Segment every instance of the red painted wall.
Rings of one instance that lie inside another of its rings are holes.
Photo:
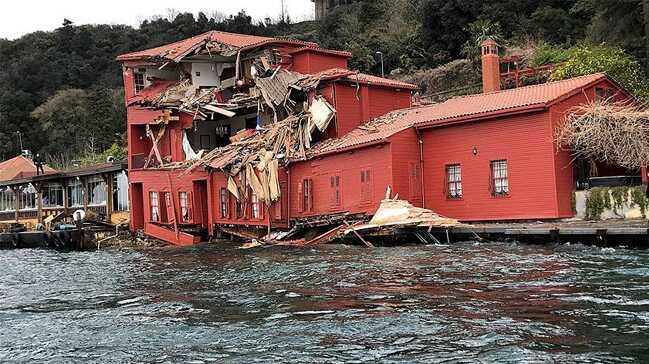
[[[337,133],[337,137],[343,136],[365,122],[394,110],[411,107],[411,95],[410,90],[389,88],[378,86],[360,84],[358,89],[356,83],[338,82],[335,85],[335,107],[337,111],[336,129]]]
[[[203,181],[207,182],[208,176],[207,172],[198,169],[186,175],[184,170],[134,170],[129,172],[129,182],[132,184],[142,183],[142,204],[136,201],[138,208],[140,204],[143,208],[144,224],[144,232],[156,236],[156,232],[161,232],[156,225],[151,223],[151,214],[150,191],[158,192],[159,196],[159,204],[161,215],[167,215],[167,222],[170,227],[173,226],[174,215],[173,210],[175,206],[176,214],[176,220],[179,224],[183,223],[180,213],[180,209],[179,192],[186,192],[188,195],[188,205],[190,212],[189,224],[202,224],[202,212],[197,210],[199,207],[195,205],[194,198],[194,182]],[[165,206],[165,200],[162,193],[169,193],[173,195],[171,199],[173,206]]]
[[[553,139],[549,112],[537,112],[532,114],[524,114],[484,121],[439,128],[422,130],[423,137],[425,194],[426,207],[440,214],[466,221],[550,218],[559,217],[556,199],[555,169]],[[506,197],[493,197],[489,189],[491,176],[490,161],[503,159],[508,160],[508,169],[510,194]],[[463,198],[459,200],[451,200],[446,198],[446,168],[447,164],[460,164],[462,171]],[[479,153],[474,157],[472,151],[475,146]]]
[[[373,214],[378,207],[388,185],[392,185],[392,158],[389,145],[383,144],[378,146],[372,146],[348,152],[326,156],[309,161],[295,163],[291,165],[290,177],[291,219],[324,214],[331,214],[340,212],[361,213]],[[306,178],[310,178],[313,182],[313,209],[309,211],[303,211],[302,204],[302,181]],[[331,184],[331,176],[340,176],[340,189],[341,197],[340,204],[336,205],[333,198],[334,194]],[[369,189],[363,190],[361,183],[361,171],[370,170],[370,178]]]
[[[414,206],[423,207],[423,202],[422,167],[420,159],[420,153],[419,140],[415,130],[411,128],[392,136],[390,140],[391,155],[394,162],[392,167],[393,181],[393,194],[399,193],[399,199],[404,199],[410,201]]]
[[[383,87],[369,86],[369,118],[375,118],[394,110],[411,107],[411,94],[410,90],[402,89],[398,89]]]
[[[340,68],[347,69],[348,66],[347,61],[347,57],[315,52],[311,52],[307,50],[292,55],[293,64],[291,69],[294,71],[307,74],[312,73],[316,73],[325,70],[335,68]]]
[[[279,174],[279,180],[282,193],[280,200],[274,203],[269,207],[262,203],[260,205],[261,216],[257,219],[252,217],[252,205],[248,203],[242,216],[237,217],[236,212],[236,198],[228,192],[226,201],[227,207],[226,217],[223,217],[221,211],[221,189],[227,188],[227,179],[223,173],[217,172],[211,174],[211,195],[212,217],[211,221],[214,224],[257,226],[268,226],[270,221],[272,227],[288,227],[288,192],[286,188],[288,179],[286,169],[280,169]]]

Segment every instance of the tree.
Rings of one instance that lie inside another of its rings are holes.
[[[586,45],[572,48],[568,52],[568,59],[563,63],[559,65],[551,75],[551,80],[560,80],[600,72],[604,72],[642,100],[649,103],[649,83],[645,74],[643,73],[640,65],[634,57],[628,54],[622,48],[603,45]]]
[[[480,49],[481,45],[485,40],[490,39],[499,44],[505,43],[502,34],[502,29],[499,23],[493,23],[488,20],[478,20],[468,25],[466,31],[468,32],[469,36],[468,40],[464,43],[462,50],[462,54],[466,57],[473,60],[479,59],[481,54]]]

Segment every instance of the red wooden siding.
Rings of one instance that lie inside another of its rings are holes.
[[[294,218],[342,212],[373,214],[378,207],[388,185],[392,185],[392,159],[389,146],[385,144],[327,156],[308,161],[291,164],[290,197],[290,216]],[[303,182],[306,178],[313,182],[312,190],[313,208],[307,211],[303,208]],[[340,203],[335,203],[335,196],[331,181],[332,176],[340,176]],[[370,171],[370,181],[369,186],[361,183],[361,171]],[[364,200],[362,196],[370,196],[370,200]]]
[[[336,124],[336,133],[335,137],[339,137],[349,132],[358,126],[362,122],[361,95],[360,90],[357,90],[355,86],[349,84],[335,83],[335,90]]]
[[[196,206],[195,192],[203,193],[196,189],[196,183],[207,182],[208,174],[204,171],[195,171],[185,176],[183,170],[174,171],[162,170],[134,170],[129,173],[129,180],[132,186],[137,185],[138,195],[141,187],[141,196],[132,197],[131,202],[140,207],[145,233],[180,245],[187,244],[191,238],[182,234],[177,235],[173,229],[174,222],[180,224],[185,223],[201,225],[205,227],[203,215],[210,206]],[[150,196],[151,191],[158,193],[158,202],[160,213],[160,223],[167,223],[167,228],[152,224]],[[188,196],[189,220],[182,222],[179,192],[186,192]]]
[[[549,112],[537,112],[530,114],[524,114],[456,126],[422,130],[423,136],[425,195],[426,207],[444,215],[467,221],[550,218],[555,218],[561,216],[557,210],[553,137]],[[510,195],[505,197],[493,197],[490,190],[491,179],[490,162],[496,160],[507,160]],[[463,199],[448,199],[446,195],[446,173],[445,169],[447,164],[461,164]],[[472,152],[477,147],[477,156]]]
[[[272,227],[288,227],[288,188],[287,170],[281,168],[278,175],[282,194],[280,200],[267,207],[264,203],[260,203],[260,214],[259,218],[253,218],[252,207],[250,201],[244,206],[242,203],[243,212],[241,216],[237,216],[237,199],[227,191],[227,179],[223,173],[216,172],[211,174],[211,198],[212,224],[219,224],[255,226],[266,226],[270,223]],[[221,215],[222,193],[223,188],[226,190],[225,198],[226,216]]]
[[[337,137],[343,136],[365,122],[394,110],[405,108],[411,106],[411,97],[410,90],[376,86],[369,86],[364,84],[356,85],[355,83],[339,82],[335,84],[335,100],[334,104],[337,111],[336,129],[337,133]]]
[[[306,51],[292,54],[293,62],[291,70],[305,74],[314,73],[333,68],[347,68],[347,57],[328,54],[324,54]]]
[[[395,161],[392,170],[394,184],[393,186],[393,194],[398,193],[401,199],[409,200],[415,206],[422,207],[422,186],[419,142],[415,130],[411,128],[397,134],[390,138],[390,144],[392,160]]]

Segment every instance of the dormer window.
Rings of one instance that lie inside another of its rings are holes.
[[[145,73],[141,70],[137,70],[139,71],[134,72],[134,78],[135,92],[136,94],[143,90],[145,87]]]

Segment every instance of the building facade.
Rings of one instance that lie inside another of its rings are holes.
[[[20,163],[28,168],[21,171],[19,175],[13,178],[0,181],[0,223],[5,224],[19,223],[33,229],[38,223],[43,224],[48,216],[55,216],[62,214],[69,216],[76,210],[83,210],[88,216],[92,213],[93,219],[113,224],[122,223],[129,220],[128,180],[126,163],[109,163],[61,171],[46,168],[46,174],[36,174],[36,167]]]
[[[244,229],[268,231],[330,216],[372,215],[388,190],[411,203],[463,221],[554,219],[573,216],[572,199],[579,178],[569,152],[556,148],[553,133],[572,107],[597,99],[598,95],[611,95],[623,101],[631,96],[606,75],[600,74],[500,91],[500,64],[495,43],[486,42],[483,47],[484,94],[453,98],[437,105],[411,106],[413,85],[348,70],[349,53],[322,49],[313,43],[218,32],[211,32],[179,42],[118,57],[122,63],[128,110],[129,166],[131,228],[179,245],[193,244],[222,230]],[[331,117],[319,130],[309,123],[321,113],[313,107],[319,102],[332,109]],[[282,148],[297,137],[301,142],[301,152]],[[290,137],[273,128],[291,121]],[[267,133],[274,135],[270,140],[259,139]],[[279,137],[284,143],[273,143]]]

